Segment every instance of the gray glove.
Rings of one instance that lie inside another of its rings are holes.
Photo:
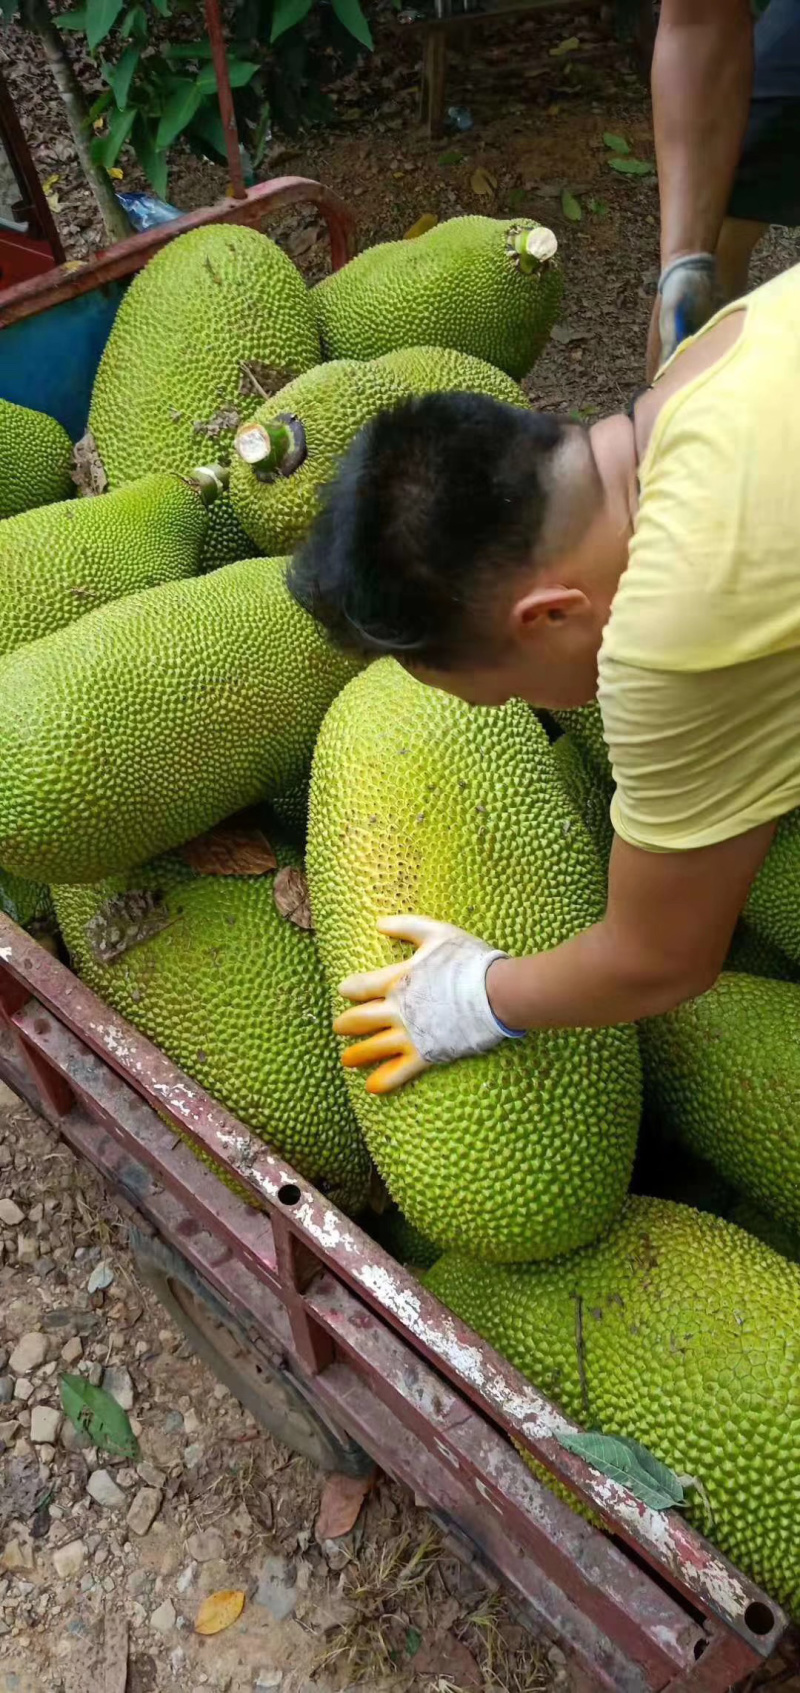
[[[659,282],[659,329],[661,345],[660,364],[664,363],[684,339],[699,330],[716,309],[717,299],[716,268],[714,255],[707,253],[695,253],[675,259],[662,272]]]

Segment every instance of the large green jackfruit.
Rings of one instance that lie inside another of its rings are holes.
[[[550,713],[563,731],[570,735],[598,779],[608,790],[610,800],[614,786],[612,770],[607,746],[605,741],[601,713],[597,700],[583,707],[556,709]]]
[[[752,885],[745,908],[745,916],[750,926],[764,939],[782,951],[796,966],[800,966],[800,807],[780,819],[768,854]]]
[[[278,914],[273,876],[193,876],[179,858],[167,857],[95,885],[54,888],[54,897],[63,935],[78,974],[110,1005],[164,1050],[168,1056],[306,1177],[347,1210],[358,1209],[368,1195],[369,1161],[349,1104],[329,1015],[329,1001],[315,937]],[[151,909],[137,899],[147,935],[109,963],[103,960],[125,921],[125,895],[151,895]],[[300,854],[283,847],[277,853],[280,865],[300,865]]]
[[[699,1479],[711,1503],[713,1541],[739,1568],[796,1612],[800,1606],[800,1544],[797,1533],[797,1493],[800,1470],[800,1270],[731,1224],[665,1201],[633,1196],[607,1235],[598,1243],[553,1264],[506,1267],[484,1265],[450,1252],[425,1276],[427,1286],[502,1353],[569,1416],[601,1431],[637,1440],[678,1473]],[[696,1494],[689,1494],[689,1512],[699,1527],[705,1527],[705,1507]]]
[[[545,344],[559,308],[562,284],[552,233],[530,219],[502,220],[479,216],[465,216],[448,220],[413,241],[400,240],[372,247],[313,288],[311,299],[316,307],[325,357],[370,359],[397,348],[424,345],[454,348],[492,363],[519,380],[527,373]]]
[[[710,991],[668,1013],[639,1025],[647,1096],[664,1128],[710,1162],[738,1189],[791,1226],[800,1228],[800,985],[737,974],[723,974]]]
[[[258,559],[234,564],[206,576],[164,585],[96,609],[71,625],[7,655],[0,665],[0,862],[14,872],[50,883],[92,881],[172,848],[243,807],[299,785],[309,769],[316,733],[329,704],[359,664],[335,650],[287,591],[285,562]]]
[[[260,409],[238,435],[232,464],[230,493],[235,514],[262,552],[291,552],[307,532],[317,512],[320,489],[335,476],[339,460],[361,428],[380,412],[411,396],[443,391],[479,392],[513,405],[527,404],[519,387],[500,371],[478,359],[437,347],[412,347],[369,362],[341,361],[322,365],[294,381]]]
[[[164,474],[148,476],[113,493],[36,508],[0,522],[0,655],[74,621],[101,604],[157,585],[197,573],[208,525],[206,506],[218,489],[212,477],[198,480]]]
[[[54,907],[50,890],[47,886],[14,876],[0,868],[0,910],[33,936],[55,933],[57,926]]]
[[[768,939],[745,918],[741,918],[737,924],[725,964],[726,971],[767,978],[775,980],[796,981],[800,972],[800,966],[792,963],[791,959]]]
[[[571,800],[595,846],[603,872],[607,874],[614,833],[609,813],[610,795],[607,785],[600,779],[595,767],[571,734],[563,734],[553,743],[552,754],[566,796]]]
[[[0,399],[0,520],[35,507],[66,499],[75,494],[75,486],[71,478],[72,444],[66,432],[56,420],[41,412]]]
[[[261,405],[264,393],[271,393],[320,360],[320,345],[308,292],[298,271],[276,245],[264,235],[242,226],[219,224],[186,232],[161,249],[132,281],[118,311],[95,379],[89,422],[111,488],[155,470],[189,471],[201,458],[227,463],[235,429]]]
[[[546,734],[529,708],[516,701],[499,710],[478,710],[414,680],[388,658],[371,665],[335,702],[320,732],[313,765],[307,862],[316,929],[331,989],[353,972],[380,967],[398,956],[397,947],[375,930],[377,917],[409,911],[458,924],[496,946],[521,955],[555,946],[603,915],[603,882],[594,850],[571,805],[563,798]],[[541,1031],[472,1060],[433,1069],[389,1097],[369,1095],[362,1072],[348,1071],[352,1100],[372,1155],[391,1196],[415,1226],[442,1245],[459,1245],[480,1255],[508,1260],[553,1256],[597,1236],[621,1206],[630,1176],[639,1117],[639,1062],[635,1031],[629,1028]]]

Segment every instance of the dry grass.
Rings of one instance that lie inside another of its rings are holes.
[[[476,1601],[474,1575],[464,1571],[462,1594],[453,1591],[454,1558],[432,1527],[416,1545],[407,1532],[379,1544],[366,1542],[341,1573],[339,1593],[350,1615],[333,1631],[315,1660],[314,1672],[337,1670],[348,1682],[373,1688],[387,1678],[406,1689],[429,1693],[547,1693],[554,1682],[541,1645],[516,1621],[500,1591],[487,1592]]]

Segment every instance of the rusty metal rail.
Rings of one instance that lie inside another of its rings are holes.
[[[228,199],[215,206],[192,212],[117,244],[86,261],[66,263],[39,277],[0,292],[0,329],[136,273],[155,252],[184,232],[211,224],[234,223],[260,227],[265,218],[301,202],[314,206],[326,223],[330,244],[332,269],[339,269],[355,252],[355,222],[352,213],[338,195],[312,179],[288,176],[275,178],[247,190],[243,199]]]
[[[604,1687],[623,1690],[691,1689],[722,1693],[770,1653],[787,1626],[780,1609],[674,1513],[654,1513],[559,1446],[557,1434],[574,1426],[514,1370],[260,1141],[5,917],[0,917],[0,1018],[17,1049],[16,1072],[37,1088],[41,1106],[75,1147],[120,1184],[152,1225],[179,1249],[218,1292],[287,1351],[332,1414],[391,1472],[406,1477],[458,1520],[550,1628],[572,1643]],[[507,1437],[519,1441],[604,1519],[613,1541],[575,1516],[528,1473]],[[262,1208],[255,1210],[230,1193],[163,1122],[167,1117],[249,1189]]]

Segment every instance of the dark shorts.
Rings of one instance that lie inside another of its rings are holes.
[[[800,225],[800,0],[771,0],[755,25],[755,61],[754,86],[747,131],[728,210],[731,217],[790,226]]]

